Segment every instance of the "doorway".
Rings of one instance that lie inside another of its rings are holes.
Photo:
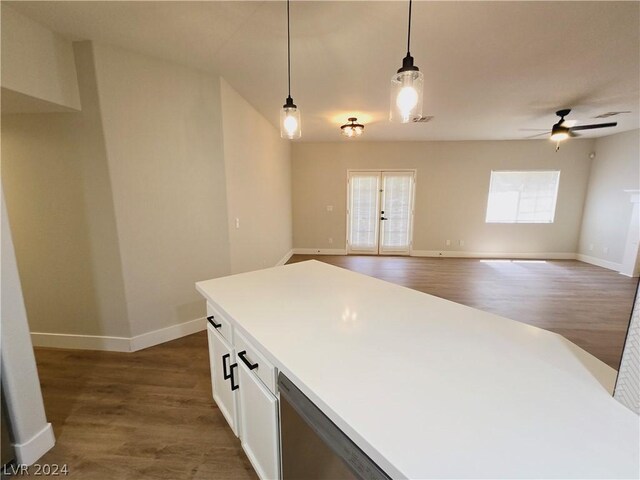
[[[391,171],[382,170],[348,171],[347,238],[347,254],[393,255],[410,255],[412,243],[412,231],[414,208],[415,170],[397,170]]]

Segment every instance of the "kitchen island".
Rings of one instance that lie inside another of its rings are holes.
[[[210,342],[226,345],[218,368],[212,353],[212,373],[229,382],[229,392],[215,392],[223,384],[214,378],[214,396],[236,433],[261,477],[280,476],[278,441],[266,449],[265,434],[278,435],[276,372],[281,372],[391,478],[637,478],[640,474],[639,445],[640,423],[636,415],[611,397],[616,371],[562,337],[548,331],[316,261],[309,261],[197,283],[197,289],[207,300],[210,323]],[[243,404],[261,396],[269,400],[254,408]],[[248,373],[253,373],[260,382],[250,387]],[[259,433],[252,431],[252,421],[263,422]],[[258,411],[270,416],[267,422],[255,417]],[[245,392],[246,401],[227,395]]]

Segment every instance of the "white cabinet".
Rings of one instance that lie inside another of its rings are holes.
[[[216,330],[210,323],[207,326],[212,383],[213,397],[220,410],[235,434],[238,435],[237,393],[238,377],[237,364],[235,364],[235,353],[233,348]]]
[[[207,304],[207,325],[213,392],[213,398],[235,434],[240,437],[243,448],[259,477],[264,480],[275,480],[280,478],[279,425],[279,412],[276,385],[276,369],[238,330],[233,319],[224,317],[212,304]]]
[[[264,385],[260,379],[250,370],[244,362],[239,359],[238,366],[240,387],[239,392],[240,415],[242,419],[240,437],[242,441],[242,446],[258,475],[262,479],[276,480],[280,478],[279,435],[278,400]]]

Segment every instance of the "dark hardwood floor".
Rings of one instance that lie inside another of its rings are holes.
[[[53,424],[57,444],[39,463],[68,464],[71,478],[93,480],[194,479],[250,479],[257,478],[239,444],[212,399],[206,333],[202,332],[134,353],[121,353],[35,348],[47,416]],[[471,259],[438,259],[398,257],[293,256],[290,263],[313,258],[554,331],[560,333],[616,368],[637,281],[604,269],[575,261],[551,261],[544,263],[483,262]]]
[[[239,443],[212,399],[206,331],[134,353],[121,353],[35,348],[36,356],[47,416],[53,426],[57,441],[55,447],[37,463],[68,464],[70,478],[92,480],[190,479],[195,480],[253,479],[257,478]]]
[[[409,257],[294,255],[288,263],[314,259],[398,284],[456,302],[543,328],[561,334],[614,368],[618,367],[638,279],[624,276],[610,270],[573,260],[550,260],[546,261],[526,260],[487,260],[452,258],[429,258]]]

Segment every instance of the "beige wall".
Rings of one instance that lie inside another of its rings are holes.
[[[634,130],[596,139],[596,157],[593,162],[586,201],[579,247],[580,254],[617,264],[622,262],[632,212],[631,195],[623,190],[638,190],[640,186],[640,130]]]
[[[547,141],[392,142],[295,143],[292,150],[293,178],[294,248],[319,249],[344,249],[346,234],[346,178],[348,169],[417,169],[413,251],[461,251],[479,253],[546,253],[573,254],[577,248],[583,206],[591,161],[588,154],[594,150],[594,140],[574,140],[563,145],[558,153]],[[485,217],[491,169],[560,169],[561,174],[555,222],[551,224],[485,224]],[[333,212],[326,211],[328,204],[333,206]],[[450,248],[445,245],[446,239],[451,240]],[[464,246],[459,246],[459,240],[464,240]]]
[[[2,116],[2,140],[3,180],[8,210],[12,223],[17,257],[31,331],[40,332],[129,337],[130,333],[126,309],[123,280],[110,181],[96,86],[95,74],[91,44],[86,42],[75,44],[83,111],[75,113],[16,114]]]
[[[21,105],[29,105],[31,97],[65,107],[76,109],[80,109],[80,101],[72,43],[68,40],[26,17],[3,3],[1,7],[1,45],[2,66],[1,81],[3,89],[3,103],[10,104],[17,101]],[[7,106],[3,104],[5,111]]]
[[[96,45],[95,50],[98,87],[105,135],[128,313],[133,336],[204,316],[204,302],[193,286],[196,281],[229,274],[229,254],[219,78],[171,63],[120,49]]]
[[[196,281],[230,273],[219,78],[123,50],[84,42],[75,44],[83,109],[75,113],[14,114],[2,116],[3,182],[14,230],[18,263],[32,332],[128,338],[204,317],[204,303],[193,287]]]
[[[236,273],[274,266],[292,249],[291,163],[290,154],[290,143],[280,138],[280,133],[223,79],[221,85],[225,165],[229,222],[231,272]]]

